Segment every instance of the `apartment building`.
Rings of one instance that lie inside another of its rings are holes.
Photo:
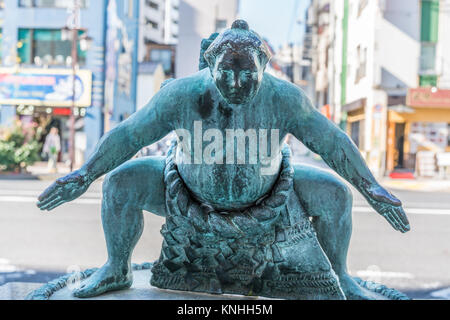
[[[212,33],[222,31],[223,29],[231,27],[232,22],[236,19],[239,6],[239,0],[181,0],[179,10],[180,14],[179,27],[179,38],[176,55],[176,78],[188,76],[198,71],[201,40],[209,37]]]
[[[313,71],[316,83],[316,102],[319,108],[329,105],[335,122],[342,125],[358,147],[374,173],[380,175],[397,170],[415,170],[417,152],[423,150],[446,151],[449,145],[448,123],[450,123],[449,62],[444,53],[450,46],[450,36],[447,31],[450,21],[450,0],[383,0],[379,1],[357,0],[345,0],[327,1],[312,1],[310,10],[315,18],[312,23],[315,27],[313,35]]]

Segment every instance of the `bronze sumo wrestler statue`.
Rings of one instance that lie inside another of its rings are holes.
[[[160,258],[153,266],[151,284],[159,288],[214,293],[228,293],[292,299],[405,299],[405,295],[386,287],[354,278],[347,273],[346,261],[352,227],[352,193],[343,182],[325,171],[299,164],[291,165],[289,149],[283,144],[286,134],[292,134],[314,152],[320,155],[328,165],[357,189],[375,210],[400,232],[410,231],[410,225],[399,200],[379,185],[367,167],[357,148],[346,134],[315,110],[302,90],[292,84],[264,73],[271,55],[264,42],[244,21],[238,20],[227,30],[203,42],[205,51],[202,57],[202,70],[189,77],[170,81],[151,100],[146,106],[102,137],[94,153],[82,168],[58,180],[39,197],[38,207],[43,210],[51,210],[82,195],[97,178],[107,173],[103,189],[102,218],[109,258],[104,266],[88,277],[74,293],[75,297],[92,297],[108,291],[128,288],[132,285],[131,254],[143,230],[143,210],[165,217],[166,222],[161,231],[164,240]],[[174,130],[178,138],[166,158],[150,157],[129,160],[142,148],[160,140]]]

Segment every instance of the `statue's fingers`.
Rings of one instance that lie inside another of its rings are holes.
[[[407,216],[403,208],[401,206],[400,208],[396,208],[397,214],[400,219],[405,226],[409,226],[409,224],[410,224]]]
[[[403,232],[404,228],[403,224],[402,223],[398,217],[395,211],[396,210],[392,210],[390,213],[390,214],[392,218],[395,222],[397,227],[397,230]]]
[[[55,197],[53,200],[52,200],[48,202],[44,205],[41,207],[39,208],[42,210],[51,210],[52,207],[56,204],[62,200],[62,197],[60,196]]]
[[[58,207],[66,202],[65,200],[61,199],[60,201],[56,202],[47,208],[48,211],[50,211],[56,208],[57,207]]]
[[[40,208],[41,208],[46,205],[50,202],[52,201],[61,194],[60,190],[56,190],[55,192],[48,195],[47,196],[47,197],[37,202],[37,207]]]
[[[391,225],[395,230],[400,230],[400,226],[398,222],[397,222],[395,218],[392,214],[392,213],[388,211],[388,212],[385,213],[384,216],[386,219]]]
[[[398,208],[393,209],[395,217],[396,217],[399,222],[401,226],[401,230],[402,232],[406,232],[410,231],[410,224],[406,215],[402,207]]]
[[[38,200],[42,202],[43,201],[48,197],[56,190],[57,190],[57,185],[54,183],[46,189],[41,194],[38,198]]]
[[[400,218],[399,218],[396,210],[394,209],[392,210],[390,210],[389,215],[394,222],[396,226],[396,228],[395,229],[403,233],[407,232],[408,231],[406,227],[402,222]]]

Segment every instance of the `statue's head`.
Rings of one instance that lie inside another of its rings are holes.
[[[253,31],[249,30],[248,24],[242,20],[238,20],[233,23],[232,28],[226,30],[219,35],[210,46],[204,55],[218,89],[227,102],[231,104],[242,104],[250,102],[256,94],[261,84],[265,68],[271,57],[271,55],[264,41]]]

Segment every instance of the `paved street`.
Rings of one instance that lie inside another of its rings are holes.
[[[0,284],[13,281],[23,281],[42,282],[50,280],[63,273],[73,270],[99,266],[103,264],[106,258],[106,251],[100,216],[101,183],[96,182],[82,198],[61,207],[50,213],[41,213],[35,206],[37,196],[51,181],[32,181],[0,180]],[[379,216],[373,212],[359,195],[355,193],[353,235],[349,255],[349,269],[352,274],[367,279],[374,280],[405,291],[413,297],[420,298],[450,298],[450,266],[450,193],[436,193],[392,190],[404,203],[412,225],[412,231],[405,235],[396,232]],[[145,226],[144,233],[134,253],[133,263],[157,260],[162,239],[159,230],[164,220],[147,212],[145,216]]]

